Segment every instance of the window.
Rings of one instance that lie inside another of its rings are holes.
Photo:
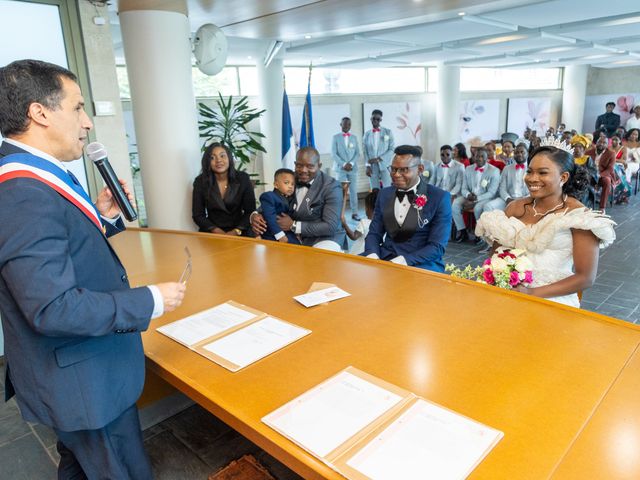
[[[511,69],[503,68],[495,69],[489,68],[460,68],[460,91],[489,91],[532,90],[556,89],[560,88],[560,68],[552,68]]]
[[[259,96],[259,89],[257,72],[257,68],[252,66],[243,66],[238,68],[238,73],[240,84],[240,94],[244,96]]]
[[[424,67],[401,67],[400,68],[344,69],[313,68],[312,72],[311,85],[311,94],[358,94],[381,93],[407,93],[424,92],[426,87]],[[284,67],[287,94],[307,94],[308,67]]]

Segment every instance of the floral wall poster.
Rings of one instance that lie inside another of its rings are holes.
[[[633,110],[634,106],[640,103],[640,93],[615,93],[605,95],[587,96],[585,100],[585,109],[582,129],[582,133],[592,133],[595,129],[595,125],[597,117],[606,112],[606,102],[615,102],[614,113],[620,115],[621,125],[624,126],[629,118],[634,115]],[[578,128],[578,126],[573,126],[567,125],[567,128]]]
[[[484,99],[482,100],[466,100],[460,102],[458,129],[458,137],[459,141],[464,143],[476,139],[483,141],[493,140],[500,138],[499,117],[500,99]]]
[[[544,136],[549,126],[551,106],[551,98],[545,97],[536,97],[534,98],[509,98],[508,103],[508,112],[507,131],[515,133],[522,137],[526,127],[536,131],[539,136]]]
[[[378,103],[363,103],[363,124],[364,132],[372,128],[370,123],[371,113],[374,109],[380,109],[383,113],[383,118],[381,126],[388,128],[392,131],[395,145],[421,145],[421,102],[382,102]]]

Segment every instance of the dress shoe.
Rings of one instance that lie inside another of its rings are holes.
[[[467,239],[467,234],[466,230],[458,230],[456,233],[456,235],[454,241],[456,243],[461,243]]]
[[[478,251],[478,253],[489,253],[491,250],[492,246],[490,245],[486,245],[485,247]]]
[[[361,219],[357,213],[353,213],[351,217],[354,221],[360,221]]]
[[[478,245],[483,242],[483,239],[480,237],[478,236],[477,235],[473,241],[475,245]]]

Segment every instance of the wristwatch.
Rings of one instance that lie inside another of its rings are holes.
[[[233,230],[235,234],[236,233],[237,236],[241,236],[242,234],[242,230],[238,228],[234,228]]]
[[[293,221],[291,227],[290,226],[290,231],[294,232],[295,234],[297,227],[297,221]]]

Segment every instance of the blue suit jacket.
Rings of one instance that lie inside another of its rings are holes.
[[[259,211],[262,215],[267,223],[267,231],[261,237],[267,240],[276,240],[274,235],[282,230],[277,223],[277,216],[283,213],[291,216],[293,211],[293,205],[284,197],[276,191],[264,192],[260,197],[260,207]],[[285,233],[290,243],[301,244],[294,232],[288,231],[283,233]]]
[[[388,187],[381,190],[378,195],[373,217],[365,243],[364,256],[374,253],[384,260],[390,260],[397,256],[403,256],[408,265],[439,272],[444,272],[444,264],[442,259],[451,231],[451,202],[449,193],[421,180],[417,188],[417,194],[425,194],[428,200],[426,205],[419,213],[416,208],[411,207],[402,227],[398,225],[394,215],[395,187]],[[418,225],[418,213],[427,223],[421,229]]]
[[[5,341],[7,369],[7,395],[15,394],[23,416],[27,420],[42,423],[64,431],[100,428],[115,419],[139,398],[144,380],[144,355],[139,331],[147,329],[153,309],[153,297],[148,287],[130,289],[125,270],[105,237],[83,213],[55,191],[38,180],[17,177],[0,184],[0,308]],[[0,147],[0,156],[25,152],[5,142]]]

